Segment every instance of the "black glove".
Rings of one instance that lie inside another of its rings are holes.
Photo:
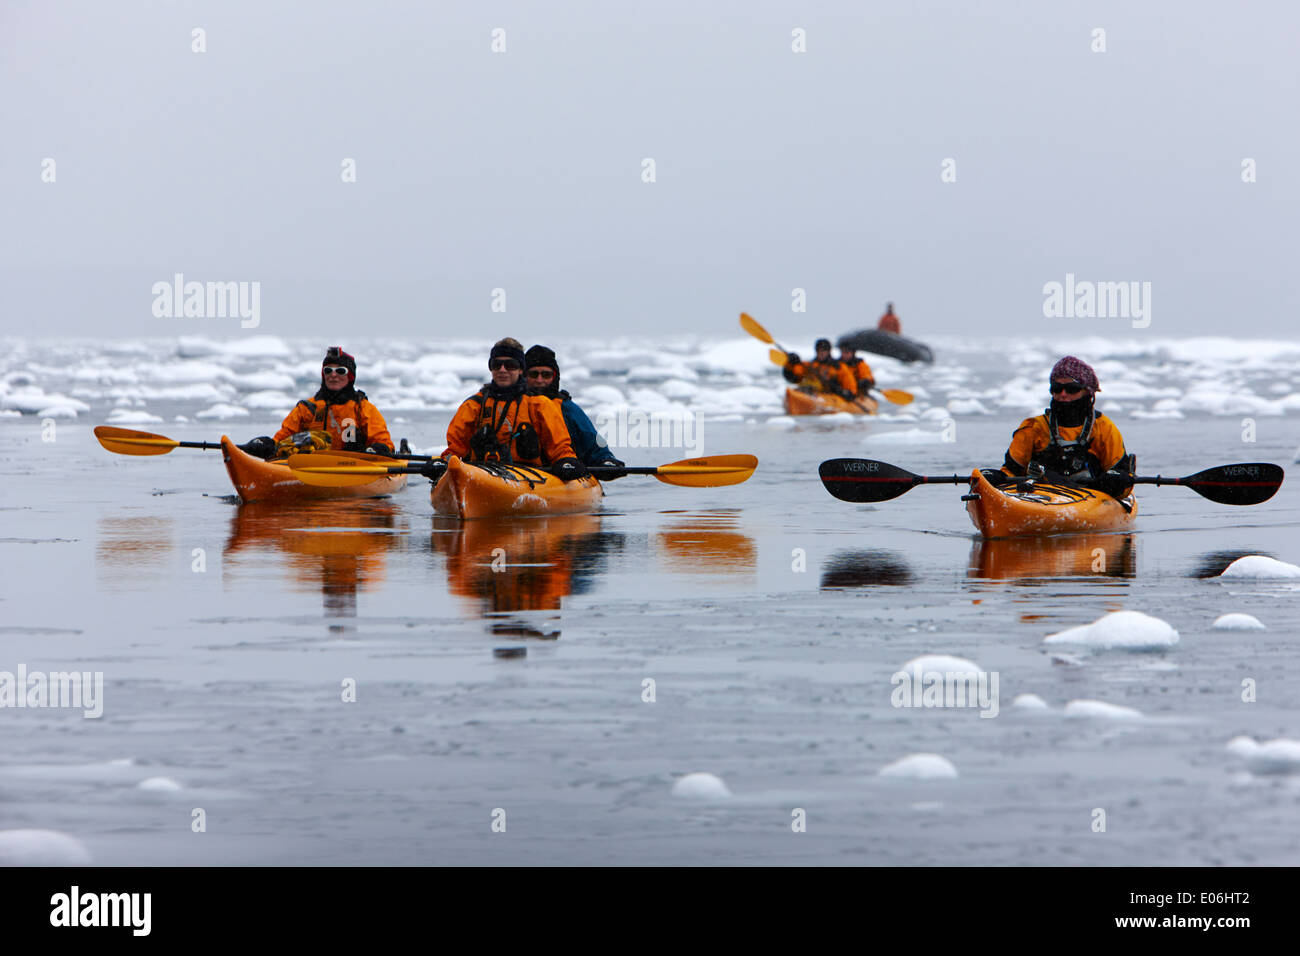
[[[599,468],[607,468],[612,470],[600,474],[599,477],[601,481],[610,481],[627,475],[625,468],[625,463],[613,457],[596,462],[593,466]]]
[[[393,455],[393,449],[386,445],[378,444],[369,445],[364,449],[365,453],[388,456]]]
[[[471,453],[474,459],[480,461],[485,460],[489,453],[496,450],[498,445],[495,433],[490,425],[484,424],[471,437],[469,444]]]
[[[398,449],[399,453],[406,454],[410,454],[411,450],[407,438],[402,438]]]
[[[1095,489],[1116,498],[1123,498],[1132,488],[1132,475],[1118,470],[1109,470],[1087,482]]]
[[[589,471],[581,461],[575,458],[565,458],[557,461],[551,465],[550,470],[552,474],[567,482],[589,475]]]
[[[437,483],[447,470],[447,463],[444,459],[436,458],[422,464],[420,470],[421,475]]]
[[[268,460],[274,456],[277,447],[275,442],[270,436],[259,436],[249,441],[236,447],[250,455]]]
[[[796,353],[791,352],[787,354],[787,367],[801,363],[801,357]]]

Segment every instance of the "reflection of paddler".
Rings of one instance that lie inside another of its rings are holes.
[[[285,506],[253,503],[240,505],[232,519],[231,532],[223,552],[228,567],[236,565],[241,551],[272,550],[288,556],[298,582],[321,589],[327,613],[354,616],[357,590],[382,582],[385,565],[384,553],[396,546],[401,535],[395,534],[397,506],[387,501],[364,501],[343,509],[334,504]]]
[[[1136,573],[1136,541],[1133,534],[1083,534],[1049,537],[1026,537],[976,540],[970,554],[968,576],[987,579],[1011,579],[1053,577],[1134,577]]]
[[[575,591],[575,571],[581,577],[585,557],[600,550],[593,547],[592,537],[600,533],[601,521],[599,515],[561,515],[521,519],[483,519],[468,521],[434,516],[431,540],[433,551],[446,555],[449,591],[458,596],[476,600],[475,613],[545,610],[560,610],[562,599]]]
[[[657,532],[655,540],[670,570],[696,573],[701,571],[719,574],[752,573],[756,565],[756,547],[752,538],[738,530],[739,524],[736,514],[728,512],[701,512],[681,515],[676,521]]]

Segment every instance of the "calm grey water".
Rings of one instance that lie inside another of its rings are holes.
[[[179,450],[163,458],[113,457],[93,442],[89,423],[62,423],[51,445],[30,420],[0,425],[3,499],[0,669],[104,671],[104,717],[92,721],[69,709],[0,709],[6,745],[0,764],[0,829],[41,826],[77,836],[101,864],[777,863],[1060,864],[1295,863],[1300,846],[1295,777],[1249,777],[1223,749],[1233,735],[1300,737],[1300,589],[1272,583],[1227,585],[1210,577],[1240,553],[1300,562],[1300,490],[1292,481],[1268,504],[1248,509],[1214,505],[1181,488],[1144,489],[1137,532],[1105,540],[1106,571],[1093,572],[1093,537],[1025,547],[977,542],[953,487],[926,487],[874,507],[834,501],[815,478],[824,457],[871,456],[931,475],[999,462],[1015,420],[960,422],[955,443],[875,444],[881,421],[781,430],[754,423],[709,423],[707,452],[753,451],[762,464],[745,486],[689,490],[631,477],[610,484],[602,515],[465,525],[433,519],[423,478],[393,500],[283,511],[234,504],[219,453]],[[1264,423],[1257,444],[1244,444],[1235,418],[1146,422],[1118,420],[1145,473],[1186,474],[1227,461],[1290,461],[1299,436],[1281,419]],[[891,707],[889,675],[920,653],[959,654],[1001,675],[1001,713]],[[1164,653],[1048,653],[1042,637],[1122,608],[1159,616],[1180,630],[1182,642]],[[914,752],[942,753],[960,771],[956,780],[914,781],[876,777],[879,767]],[[695,770],[722,776],[734,796],[711,804],[670,796],[674,778]],[[1143,721],[1066,720],[1059,707],[1081,697],[1139,708]],[[1267,632],[1212,631],[1211,621],[1232,610],[1256,615]],[[403,426],[418,444],[432,444],[446,419],[434,415]],[[1036,692],[1058,712],[1013,710],[1012,696]],[[157,426],[176,437],[215,437],[218,427]],[[653,464],[685,455],[641,449],[628,458]],[[141,790],[139,782],[163,776],[181,790]],[[1257,702],[1241,702],[1242,679],[1257,681]],[[791,832],[793,809],[806,810],[807,832]],[[193,809],[206,812],[206,832],[192,832]],[[1106,810],[1106,832],[1092,832],[1095,808]],[[346,679],[356,681],[356,702],[340,700]],[[493,656],[504,647],[527,648],[522,659]],[[655,702],[641,699],[646,678],[655,681]],[[505,833],[491,829],[495,810],[504,810]],[[490,567],[499,547],[509,567]]]

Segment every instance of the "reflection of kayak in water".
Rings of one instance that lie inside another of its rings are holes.
[[[672,523],[657,532],[653,540],[668,569],[696,574],[730,574],[752,573],[756,566],[756,547],[753,539],[739,530],[740,525],[736,513],[721,511],[682,514]]]
[[[253,556],[260,551],[284,557],[300,584],[322,592],[327,614],[354,616],[358,590],[382,582],[385,569],[385,553],[397,547],[404,536],[396,521],[398,506],[388,501],[378,500],[354,503],[345,509],[334,503],[304,503],[292,506],[263,503],[243,504],[236,509],[223,553],[224,566],[235,572],[244,562],[252,575],[262,573]]]
[[[865,329],[841,336],[836,345],[841,348],[847,347],[862,351],[888,356],[907,363],[918,362],[933,363],[933,353],[928,346],[898,334],[878,329]]]
[[[869,396],[861,396],[855,401],[850,401],[831,393],[814,391],[810,389],[786,387],[784,405],[788,415],[817,415],[841,413],[860,415],[875,414],[878,406],[877,402]]]
[[[601,543],[601,518],[597,515],[563,515],[522,519],[488,519],[464,522],[454,518],[434,516],[430,543],[435,553],[445,555],[449,590],[458,597],[472,598],[472,614],[530,611],[559,611],[564,597],[582,590],[586,580],[597,570],[608,542]]]
[[[976,540],[970,553],[968,577],[988,579],[1010,579],[1075,576],[1084,577],[1136,577],[1136,536],[1130,534],[1086,534],[1051,537],[1028,537]]]

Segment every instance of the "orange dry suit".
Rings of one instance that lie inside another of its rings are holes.
[[[844,392],[851,396],[857,395],[857,381],[852,371],[840,361],[833,358],[825,362],[815,360],[811,362],[789,362],[782,371],[786,379],[797,384],[806,384],[806,380],[813,379],[826,391],[837,394]]]
[[[497,460],[507,463],[545,467],[562,460],[576,457],[559,405],[549,397],[526,393],[524,383],[503,388],[490,383],[461,404],[447,429],[447,447],[441,455],[445,458],[452,454],[469,461]]]
[[[1073,427],[1055,425],[1050,409],[1044,414],[1024,420],[1014,433],[1001,470],[1007,476],[1025,476],[1030,463],[1041,464],[1046,471],[1071,478],[1096,478],[1113,468],[1128,472],[1133,466],[1133,458],[1126,455],[1121,433],[1111,419],[1091,410],[1082,425]]]
[[[300,401],[286,417],[273,439],[277,443],[299,432],[312,431],[324,431],[330,433],[332,450],[360,451],[371,446],[392,450],[394,445],[383,416],[366,398],[365,393],[350,386],[333,394],[322,388],[312,399]]]
[[[864,360],[857,358],[852,364],[848,364],[841,360],[842,365],[846,363],[856,382],[855,393],[859,395],[865,394],[868,390],[875,387],[875,380],[869,365]]]

